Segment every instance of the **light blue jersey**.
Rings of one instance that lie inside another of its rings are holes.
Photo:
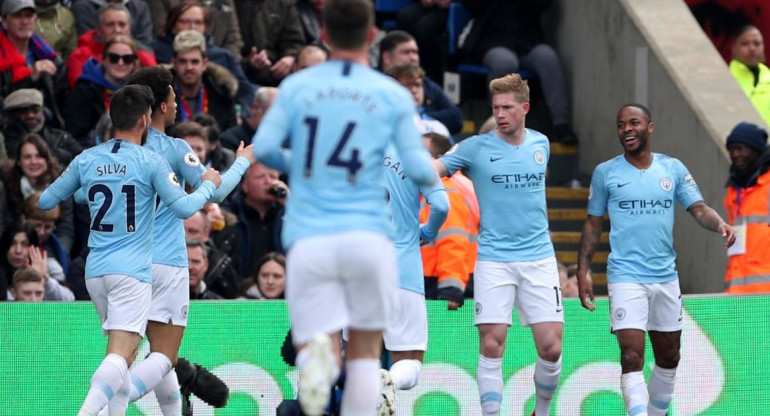
[[[196,154],[185,140],[171,137],[160,131],[151,127],[144,147],[165,158],[172,170],[180,180],[182,188],[188,183],[195,189],[199,188],[201,181],[201,176],[207,170],[201,163]],[[164,202],[160,201],[157,207],[154,230],[153,263],[185,268],[189,265],[187,255],[183,220],[175,216]],[[222,177],[222,182],[211,200],[219,202],[235,187],[249,166],[248,159],[239,157]]]
[[[416,127],[416,112],[413,100],[407,90],[392,79],[370,68],[347,61],[334,60],[304,70],[285,79],[280,86],[278,96],[261,122],[253,141],[256,159],[272,168],[289,172],[291,193],[287,201],[283,238],[284,247],[288,247],[299,238],[358,230],[378,232],[388,236],[389,228],[382,188],[383,172],[381,165],[389,143],[394,143],[402,159],[405,172],[418,183],[431,184],[437,179]],[[288,136],[291,150],[282,151],[280,146]]]
[[[160,156],[135,144],[126,141],[114,139],[84,151],[73,160],[61,176],[43,192],[39,203],[42,210],[51,209],[82,187],[88,204],[92,223],[88,246],[91,250],[87,259],[85,277],[92,278],[110,274],[119,274],[131,276],[143,282],[151,282],[152,236],[156,203],[156,192],[175,214],[182,217],[191,215],[201,208],[214,191],[215,187],[213,183],[205,181],[197,193],[186,195],[167,162]]]
[[[439,229],[446,219],[449,208],[449,200],[442,183],[438,180],[434,185],[420,186],[410,179],[403,169],[402,163],[392,145],[383,161],[385,169],[385,187],[387,194],[388,207],[394,229],[393,239],[399,266],[400,288],[424,295],[424,279],[420,248],[420,240],[430,241],[435,239]],[[419,223],[420,205],[420,192],[425,197],[430,205],[430,212],[428,221],[422,228]]]
[[[550,237],[546,203],[545,181],[550,149],[547,137],[536,131],[525,128],[525,137],[521,145],[515,146],[508,143],[498,136],[496,130],[465,139],[439,159],[446,167],[450,175],[459,170],[464,170],[473,183],[480,207],[480,227],[478,245],[478,260],[505,262],[534,261],[555,255]]]
[[[661,283],[677,279],[675,264],[676,255],[673,248],[674,202],[678,201],[685,209],[703,199],[697,185],[685,166],[677,159],[653,152],[653,162],[646,171],[631,165],[622,154],[597,166],[593,173],[587,211],[590,216],[603,217],[608,211],[611,224],[610,237],[611,252],[608,260],[607,271],[608,282]]]

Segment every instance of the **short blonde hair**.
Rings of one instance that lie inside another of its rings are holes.
[[[529,95],[530,93],[527,81],[522,79],[520,75],[516,73],[514,73],[492,80],[490,83],[489,88],[491,95],[512,93],[517,101],[522,103],[529,102]]]
[[[196,49],[200,50],[204,59],[206,56],[206,42],[204,36],[200,33],[194,30],[186,30],[181,32],[180,32],[174,37],[173,46],[174,56]]]

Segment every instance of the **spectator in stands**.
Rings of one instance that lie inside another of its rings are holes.
[[[51,45],[64,62],[70,55],[77,46],[77,33],[75,27],[75,18],[71,11],[57,0],[35,0],[35,6],[38,18],[35,33],[43,37],[49,45]]]
[[[32,267],[45,278],[45,289],[44,300],[58,300],[71,301],[75,299],[71,291],[58,283],[64,280],[61,267],[56,260],[48,257],[45,251],[39,249],[37,234],[32,226],[21,221],[17,221],[9,226],[0,238],[0,253],[4,253],[0,259],[0,295],[3,301],[7,298],[6,288],[12,286],[12,277],[17,270],[24,267]]]
[[[322,41],[320,35],[323,24],[322,19],[322,12],[324,5],[325,7],[326,0],[297,0],[296,4],[303,31],[305,37],[305,41],[309,44],[322,45]]]
[[[59,128],[63,123],[59,110],[59,106],[66,95],[66,84],[64,80],[64,69],[63,62],[56,52],[41,36],[34,33],[37,17],[34,0],[5,0],[2,5],[2,30],[0,30],[0,86],[0,97],[5,97],[15,90],[22,88],[36,88],[44,93],[45,106],[50,112],[51,117]]]
[[[297,72],[308,67],[328,61],[328,52],[324,47],[310,44],[303,47],[298,53],[292,68],[292,73]]]
[[[577,144],[577,138],[571,126],[568,94],[566,80],[559,57],[553,47],[547,44],[540,24],[541,16],[551,6],[552,0],[512,0],[506,1],[484,0],[459,0],[473,16],[471,29],[459,49],[462,56],[477,64],[483,64],[490,68],[489,81],[523,69],[534,72],[539,79],[554,128],[555,140],[567,144]]]
[[[447,299],[449,309],[456,309],[463,305],[466,287],[475,267],[476,260],[478,231],[480,215],[478,202],[472,184],[468,178],[458,171],[450,177],[441,178],[450,201],[450,209],[446,220],[434,241],[421,247],[426,295],[426,299]],[[451,145],[447,137],[430,131],[423,130],[423,141],[426,148],[435,160],[450,150]],[[429,208],[423,201],[420,216],[421,223],[427,220]]]
[[[173,39],[179,33],[186,30],[194,30],[204,35],[206,42],[206,56],[208,60],[225,68],[238,80],[238,90],[235,96],[235,101],[244,109],[248,108],[254,93],[254,88],[245,75],[238,59],[231,51],[217,46],[209,36],[205,34],[205,10],[203,5],[196,0],[189,0],[179,4],[170,10],[163,32],[152,44],[158,62],[163,63],[171,62],[173,57]]]
[[[209,300],[223,299],[222,296],[208,288],[204,278],[209,265],[208,251],[204,243],[196,239],[188,239],[186,243],[187,245],[187,250],[189,266],[189,274],[190,296],[190,300],[198,300],[202,299]]]
[[[743,122],[735,126],[727,138],[726,144],[732,163],[727,184],[727,192],[724,198],[724,204],[729,223],[740,237],[727,253],[729,259],[725,279],[726,292],[730,294],[755,293],[770,293],[770,253],[767,248],[770,244],[770,230],[767,219],[770,214],[768,203],[770,195],[770,149],[766,145],[768,134],[764,129],[754,124]]]
[[[185,235],[188,240],[192,239],[202,242],[208,251],[208,265],[203,280],[206,284],[208,288],[228,299],[233,299],[240,295],[241,289],[241,277],[237,270],[235,261],[228,253],[220,249],[218,245],[210,238],[211,230],[210,222],[206,212],[200,211],[184,221]]]
[[[105,42],[113,36],[119,34],[131,37],[135,42],[137,38],[132,35],[130,11],[121,3],[106,3],[99,11],[99,25],[94,29],[88,31],[79,36],[77,49],[71,54],[67,62],[67,79],[71,88],[75,86],[76,82],[83,70],[83,66],[90,57],[101,61],[104,55]],[[137,52],[141,66],[155,66],[157,63],[151,49],[145,44],[141,42],[136,42]],[[79,0],[83,2],[92,0]]]
[[[106,42],[101,62],[91,57],[83,66],[83,71],[68,98],[64,113],[67,128],[75,136],[82,147],[87,148],[95,145],[92,131],[97,125],[102,116],[109,110],[111,95],[124,84],[130,75],[139,68],[138,51],[135,43],[130,37],[123,35],[115,35]]]
[[[78,35],[82,35],[95,28],[101,24],[100,19],[101,9],[110,4],[115,3],[123,5],[129,13],[130,34],[137,40],[146,45],[150,43],[153,38],[152,25],[149,8],[144,0],[76,0],[71,8],[76,20],[76,26]]]
[[[286,284],[285,275],[285,258],[283,254],[271,252],[264,255],[256,265],[256,270],[254,274],[244,282],[245,291],[244,296],[250,299],[264,299],[271,300],[284,298],[284,293]]]
[[[450,144],[454,144],[454,140],[446,126],[442,123],[426,113],[424,106],[425,99],[424,92],[424,85],[425,73],[418,65],[406,62],[401,62],[391,66],[385,71],[387,75],[397,80],[403,86],[409,90],[413,97],[421,120],[429,122],[437,128],[436,132],[448,138]]]
[[[72,159],[82,151],[81,147],[73,137],[66,131],[45,125],[43,105],[44,101],[42,93],[35,89],[19,89],[7,96],[3,104],[7,118],[6,122],[2,127],[2,131],[8,151],[15,154],[22,139],[30,134],[37,134],[43,139],[60,165],[66,167]]]
[[[240,190],[233,197],[229,207],[231,212],[239,218],[237,223],[239,255],[240,260],[239,271],[244,278],[252,275],[255,269],[256,260],[269,252],[284,252],[281,242],[281,233],[283,222],[285,200],[288,192],[288,186],[279,179],[279,172],[268,168],[257,161],[245,174]]]
[[[69,267],[69,255],[53,232],[55,229],[56,222],[60,219],[62,211],[60,206],[56,206],[54,209],[46,211],[41,210],[38,204],[41,192],[36,192],[25,200],[21,216],[21,219],[33,227],[37,234],[39,247],[45,250],[49,258],[55,259],[61,266],[63,271],[62,282],[63,283]]]
[[[729,65],[730,72],[738,82],[744,92],[751,101],[766,123],[770,124],[770,70],[765,64],[765,48],[762,33],[754,26],[748,25],[740,28],[736,34],[732,49],[732,59]]]
[[[254,135],[258,127],[261,120],[272,104],[278,94],[278,89],[274,87],[259,87],[251,104],[251,113],[240,125],[234,126],[222,133],[220,140],[221,145],[230,150],[235,150],[241,141],[248,142]]]
[[[202,126],[206,145],[207,156],[206,161],[206,166],[211,167],[222,172],[226,171],[232,164],[236,158],[235,151],[220,146],[220,139],[221,133],[217,122],[215,118],[209,114],[198,113],[193,116],[193,120]],[[250,143],[251,138],[244,138],[244,143]]]
[[[306,42],[296,6],[294,1],[286,0],[264,0],[260,1],[246,0],[235,0],[236,7],[244,46],[242,51],[244,71],[249,79],[256,84],[270,86],[277,86],[280,81],[290,73],[296,55]]]
[[[23,212],[24,201],[36,192],[41,192],[59,176],[60,172],[58,162],[51,155],[48,147],[41,137],[35,134],[30,134],[22,139],[14,156],[14,164],[10,172],[5,175],[4,181],[8,194],[8,216],[3,219],[7,224],[17,222]],[[61,204],[62,214],[56,225],[55,233],[63,248],[69,253],[73,245],[75,233],[73,222],[73,210],[72,199]]]
[[[173,130],[172,136],[180,138],[186,141],[197,155],[203,165],[207,167],[213,167],[209,155],[209,150],[206,132],[202,125],[194,121],[186,121],[176,125]],[[232,164],[235,158],[235,154],[228,149],[224,149],[226,153],[226,158],[221,166],[214,169],[225,171]]]
[[[17,270],[13,275],[11,287],[9,289],[11,297],[16,301],[23,302],[41,302],[44,300],[45,286],[45,278],[34,268],[26,266]]]
[[[232,52],[238,59],[242,59],[241,52],[243,45],[238,18],[235,11],[233,0],[203,0],[202,4],[206,7],[206,34],[210,36],[215,44]],[[153,31],[156,36],[162,36],[170,10],[187,0],[145,0],[150,9],[153,23]]]
[[[420,61],[428,76],[432,79],[441,81],[443,77],[442,60],[445,42],[444,37],[446,31],[448,16],[448,10],[451,0],[416,0],[411,4],[407,5],[397,13],[396,19],[398,27],[413,35],[419,47]]]
[[[429,78],[424,77],[424,101],[423,105],[425,113],[440,121],[449,129],[450,133],[455,134],[461,131],[463,124],[463,115],[459,108],[450,101],[441,87]],[[413,36],[403,31],[396,30],[388,33],[380,42],[381,59],[382,63],[381,67],[384,72],[397,63],[406,62],[420,66],[419,48]]]
[[[172,62],[172,72],[174,76],[174,88],[176,95],[177,107],[177,122],[191,120],[195,113],[211,114],[223,130],[236,124],[235,104],[233,98],[237,90],[237,81],[225,68],[209,62],[206,56],[206,50],[205,40],[202,34],[192,29],[178,33],[174,41],[174,56]]]
[[[562,298],[577,298],[579,294],[578,289],[576,276],[577,270],[577,264],[573,264],[567,267],[565,267],[562,263],[558,263],[559,269],[560,285]],[[588,272],[591,281],[593,281],[590,270]]]

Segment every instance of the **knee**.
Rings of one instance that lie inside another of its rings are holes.
[[[557,65],[559,62],[559,58],[555,50],[550,46],[546,44],[538,44],[531,50],[528,56],[529,59],[536,60],[542,64],[551,65]]]
[[[503,76],[503,75],[518,71],[519,67],[519,62],[515,54],[509,49],[502,47],[495,47],[486,52],[482,63],[490,68],[490,75],[499,76]]]
[[[557,362],[561,356],[562,352],[562,348],[561,343],[553,342],[555,343],[550,344],[538,349],[538,354],[540,358],[546,361],[551,362]]]
[[[637,351],[633,350],[629,350],[621,352],[621,365],[624,374],[625,373],[636,371],[641,371],[643,364],[643,355]]]
[[[656,358],[656,363],[659,367],[668,369],[677,367],[679,363],[681,356],[679,350],[674,350],[668,354],[664,354],[663,357]]]
[[[504,348],[504,341],[498,339],[492,336],[483,336],[481,342],[481,352],[484,356],[492,358],[498,358],[502,356]]]

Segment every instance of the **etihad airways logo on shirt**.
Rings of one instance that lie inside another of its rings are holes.
[[[673,207],[673,200],[669,199],[659,200],[650,199],[652,200],[623,200],[618,202],[618,207],[631,215],[662,215],[669,209]]]
[[[532,173],[524,173],[504,174],[492,175],[491,179],[492,183],[504,185],[504,189],[514,189],[535,188],[544,185],[545,172],[536,172]]]

